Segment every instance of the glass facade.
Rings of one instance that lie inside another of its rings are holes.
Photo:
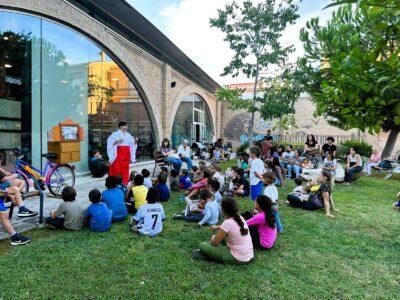
[[[172,137],[171,139],[173,147],[177,147],[183,139],[189,140],[190,145],[194,142],[200,142],[202,143],[211,142],[214,133],[211,115],[205,102],[201,97],[195,94],[191,94],[182,98],[175,117],[172,130]]]
[[[0,11],[0,106],[0,157],[2,165],[9,163],[7,151],[15,147],[22,147],[28,159],[38,166],[41,161],[40,154],[47,152],[47,133],[51,128],[68,119],[75,121],[84,129],[84,140],[81,144],[81,161],[74,164],[79,171],[86,171],[88,167],[88,156],[92,150],[97,149],[106,154],[106,141],[111,132],[115,130],[119,121],[124,120],[128,122],[130,131],[139,142],[137,159],[149,157],[153,151],[154,139],[153,130],[149,114],[137,89],[122,70],[101,48],[84,36],[70,29],[47,20],[22,14]]]

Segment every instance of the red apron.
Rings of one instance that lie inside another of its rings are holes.
[[[109,176],[116,176],[121,175],[123,178],[123,182],[126,186],[129,180],[129,167],[131,155],[130,148],[129,146],[118,146],[117,149],[117,153],[115,161],[110,165],[109,170]]]

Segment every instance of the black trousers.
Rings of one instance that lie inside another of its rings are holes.
[[[251,237],[253,243],[253,247],[257,249],[263,249],[261,245],[260,244],[260,239],[258,230],[257,226],[250,226],[249,229]],[[241,216],[246,220],[252,219],[253,215],[251,212],[247,211],[241,214]]]

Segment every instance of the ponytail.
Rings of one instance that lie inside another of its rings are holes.
[[[240,227],[240,231],[243,236],[247,235],[249,231],[249,230],[244,227],[244,224],[242,219],[238,213],[237,202],[233,199],[228,197],[223,199],[221,203],[221,207],[224,213],[230,217],[232,217],[238,225]]]

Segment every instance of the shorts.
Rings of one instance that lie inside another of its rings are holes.
[[[250,195],[251,193],[251,198],[253,201],[256,200],[257,197],[262,194],[263,184],[263,183],[261,180],[259,183],[255,185],[251,185],[251,190]]]
[[[6,212],[7,210],[7,208],[4,203],[4,198],[0,198],[0,212]]]
[[[5,190],[10,187],[11,187],[11,182],[9,181],[5,181],[7,182],[1,182],[0,184],[0,188],[1,190]]]

